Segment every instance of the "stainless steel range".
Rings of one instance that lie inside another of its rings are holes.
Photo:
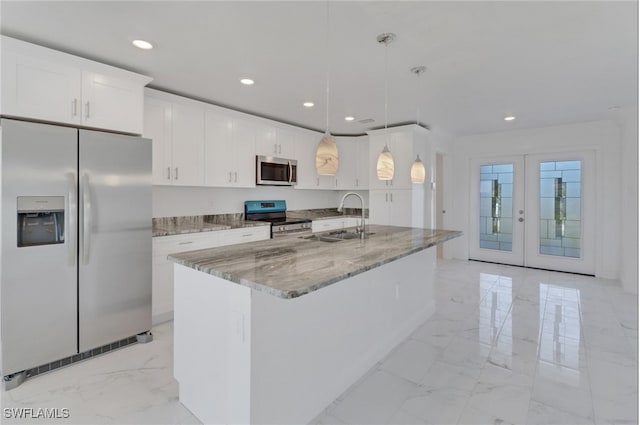
[[[274,237],[294,233],[298,234],[302,232],[311,232],[311,220],[300,218],[288,218],[286,215],[286,200],[253,200],[251,201],[245,201],[244,207],[245,219],[247,220],[271,222],[271,235]]]

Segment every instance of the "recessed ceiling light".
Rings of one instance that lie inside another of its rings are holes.
[[[355,120],[355,117],[351,116],[346,116],[344,119],[347,121],[351,121]]]
[[[143,40],[137,39],[132,41],[132,44],[140,49],[149,50],[153,48],[153,46],[150,42]]]
[[[241,80],[240,78],[240,82],[245,85],[253,85],[255,83],[254,80],[246,78],[242,78]]]
[[[314,106],[314,103],[312,102],[304,102],[303,105],[305,107],[310,108]]]
[[[515,120],[515,116],[505,116],[504,119],[506,121],[511,121]]]

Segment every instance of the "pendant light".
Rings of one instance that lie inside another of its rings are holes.
[[[378,43],[384,43],[385,47],[385,145],[377,160],[377,176],[379,180],[392,180],[394,176],[394,162],[393,157],[388,147],[388,141],[389,137],[387,132],[388,120],[388,44],[394,40],[396,36],[392,33],[381,33],[377,38]]]
[[[327,0],[326,7],[326,52],[327,58],[326,81],[326,130],[317,147],[316,154],[316,170],[318,175],[327,176],[335,176],[337,173],[339,162],[338,150],[335,138],[329,133],[329,95],[330,91],[329,80],[329,8],[329,3]]]
[[[411,170],[411,179],[412,183],[417,184],[424,184],[426,172],[424,164],[420,158],[419,153],[416,159],[412,165]],[[416,94],[417,92],[417,97],[416,108],[417,112],[416,117],[416,125],[420,125],[419,118],[419,100],[420,86],[419,82],[420,78],[420,75],[426,71],[426,66],[418,66],[410,69],[412,73],[416,74],[418,80]]]

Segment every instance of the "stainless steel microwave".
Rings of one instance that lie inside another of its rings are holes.
[[[297,161],[288,159],[278,158],[258,155],[256,158],[256,185],[269,185],[292,186],[297,184]]]

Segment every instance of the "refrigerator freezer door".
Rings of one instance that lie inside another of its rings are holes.
[[[77,236],[76,219],[69,213],[75,209],[74,198],[76,187],[77,153],[77,129],[3,119],[1,123],[1,156],[2,216],[1,223],[2,243],[0,280],[2,355],[2,374],[7,375],[57,360],[77,353],[77,277],[75,240]],[[64,217],[59,212],[54,214],[64,221],[63,232],[64,243],[18,247],[18,197],[38,197],[42,199],[63,199]]]
[[[84,130],[79,131],[80,218],[79,277],[79,346],[81,352],[94,348],[149,330],[151,326],[152,233],[151,188],[152,156],[150,140],[136,137]]]

